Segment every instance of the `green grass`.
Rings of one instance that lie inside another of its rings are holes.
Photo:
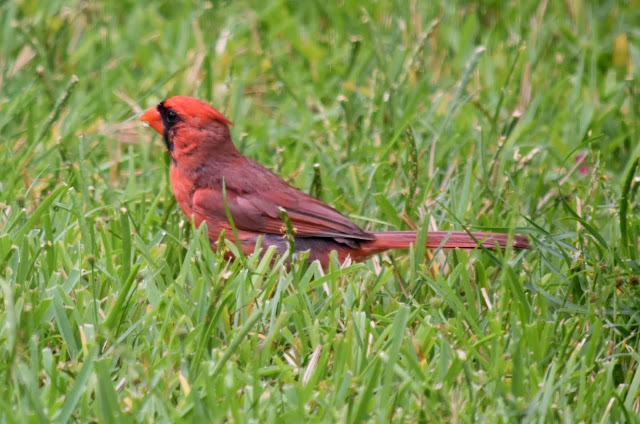
[[[640,201],[637,194],[640,122],[640,5],[639,1],[498,2],[357,1],[105,2],[23,0],[0,2],[0,407],[3,422],[444,422],[639,422],[640,398],[639,273]],[[207,99],[230,118],[237,147],[304,190],[313,192],[368,229],[496,229],[529,234],[535,248],[527,252],[436,252],[428,257],[420,247],[325,272],[298,262],[289,271],[256,255],[229,263],[210,248],[202,230],[190,227],[173,200],[168,175],[168,158],[160,138],[138,124],[137,113],[176,93]]]

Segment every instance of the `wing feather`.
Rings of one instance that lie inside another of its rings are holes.
[[[284,208],[288,214],[298,237],[324,237],[342,239],[371,240],[374,236],[364,231],[355,224],[331,207],[312,197],[289,186],[290,190],[270,191],[259,193],[239,193],[229,188],[227,192],[227,203],[237,229],[260,233],[277,234],[283,234],[284,230],[280,214],[279,207]],[[198,189],[194,194],[193,199],[194,212],[214,222],[226,221],[226,214],[223,199],[222,192],[213,188],[206,187]]]

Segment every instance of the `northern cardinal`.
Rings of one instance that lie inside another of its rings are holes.
[[[194,218],[197,227],[206,221],[211,243],[215,244],[224,229],[227,238],[233,240],[233,234],[227,218],[223,197],[223,180],[225,187],[228,207],[237,230],[240,246],[245,254],[252,253],[260,236],[262,247],[276,245],[278,254],[283,255],[289,247],[279,207],[285,209],[294,228],[296,252],[310,250],[310,261],[318,260],[325,269],[328,265],[330,252],[335,250],[341,263],[349,257],[355,261],[361,261],[373,255],[391,249],[406,249],[416,242],[416,231],[367,232],[334,209],[321,201],[298,190],[258,163],[242,155],[232,143],[229,128],[232,123],[217,110],[200,100],[183,96],[176,96],[163,101],[143,114],[140,119],[162,135],[172,159],[170,175],[174,194],[183,212],[189,219]],[[434,231],[427,234],[427,248],[455,248],[474,249],[480,243],[487,248],[506,247],[508,242],[507,234],[491,233],[472,233],[473,237],[463,231]],[[530,248],[527,236],[514,235],[512,245],[515,249]]]

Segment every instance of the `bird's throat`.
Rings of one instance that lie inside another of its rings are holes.
[[[173,152],[174,148],[174,144],[171,140],[171,136],[170,131],[169,129],[165,129],[163,136],[164,138],[165,144],[169,152]]]

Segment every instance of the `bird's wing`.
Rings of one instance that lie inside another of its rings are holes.
[[[322,202],[289,186],[284,191],[280,185],[278,190],[269,190],[258,192],[245,193],[240,190],[234,190],[233,186],[228,186],[226,193],[228,206],[235,225],[237,229],[259,233],[276,234],[286,234],[284,224],[281,218],[279,207],[285,209],[291,221],[296,236],[305,237],[324,237],[333,238],[338,241],[357,240],[370,240],[376,237],[362,230],[355,224],[334,209]],[[210,222],[227,221],[222,191],[216,188],[204,187],[196,190],[193,196],[193,202],[194,212]]]

